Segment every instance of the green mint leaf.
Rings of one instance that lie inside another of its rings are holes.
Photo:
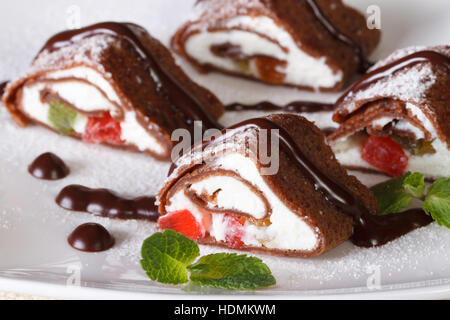
[[[388,214],[401,212],[400,211],[410,205],[413,197],[411,192],[405,190],[405,180],[406,182],[407,188],[414,191],[418,188],[417,185],[416,177],[410,178],[414,174],[408,173],[403,176],[386,181],[371,188],[378,201],[379,207],[379,213],[383,215]]]
[[[48,116],[48,121],[52,124],[53,128],[63,135],[68,135],[72,133],[74,124],[77,117],[77,112],[70,108],[65,107],[64,103],[56,101],[51,101]]]
[[[142,258],[141,265],[151,279],[162,283],[178,285],[188,282],[188,277],[187,266],[193,262],[199,255],[199,246],[192,240],[179,233],[172,230],[167,230],[162,233],[156,233],[144,241],[141,251]]]
[[[442,178],[435,181],[433,185],[429,189],[426,198],[423,205],[423,209],[430,215],[431,215],[436,222],[440,225],[450,228],[450,178]]]
[[[202,257],[194,264],[189,266],[188,269],[191,273],[190,280],[201,285],[210,286],[215,288],[231,290],[250,290],[272,286],[277,283],[270,270],[260,259],[243,255],[220,253]]]
[[[423,174],[419,173],[413,173],[407,176],[406,176],[403,182],[403,187],[405,191],[414,197],[418,198],[422,197],[424,193],[426,188],[425,181],[425,177]]]

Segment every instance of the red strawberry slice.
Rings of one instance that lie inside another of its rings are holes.
[[[205,237],[206,231],[204,227],[196,220],[192,213],[188,210],[183,210],[168,214],[159,218],[158,222],[160,229],[164,230],[167,229],[171,229],[184,235],[192,240],[196,240],[201,239]]]
[[[238,249],[242,247],[244,243],[242,239],[245,233],[244,227],[245,223],[245,219],[238,217],[226,214],[224,217],[224,221],[226,225],[225,240],[228,246],[234,249]]]
[[[115,145],[119,145],[123,143],[121,139],[121,128],[120,123],[113,119],[109,113],[105,113],[103,117],[89,117],[85,130],[83,137],[84,142],[99,144],[97,143],[106,143]]]
[[[361,156],[367,162],[382,171],[392,176],[397,177],[405,173],[409,160],[402,147],[389,137],[383,137],[371,136],[364,145]]]

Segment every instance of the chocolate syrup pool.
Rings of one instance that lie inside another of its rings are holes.
[[[93,189],[78,185],[71,185],[64,188],[59,194],[56,199],[56,203],[62,208],[73,211],[86,212],[98,216],[116,219],[129,220],[142,220],[157,221],[159,215],[157,206],[155,205],[156,197],[142,197],[134,199],[125,199],[118,196],[108,189]]]
[[[74,249],[85,252],[100,252],[105,251],[113,247],[115,241],[114,239],[107,229],[100,225],[95,223],[89,223],[78,226],[68,237],[68,242]]]
[[[29,165],[28,170],[30,174],[39,179],[48,180],[57,180],[62,179],[69,175],[70,171],[64,161],[56,155],[48,152],[43,154],[38,157]]]
[[[410,210],[402,213],[381,216],[381,215],[372,215],[359,198],[355,197],[353,193],[345,186],[329,177],[323,172],[303,153],[289,133],[277,124],[265,118],[246,120],[242,123],[232,127],[231,129],[242,128],[249,128],[266,129],[271,134],[274,132],[279,132],[280,147],[296,164],[298,168],[302,173],[315,187],[330,202],[344,213],[353,218],[354,224],[354,232],[351,239],[354,244],[361,247],[374,247],[383,245],[400,237],[416,229],[428,225],[434,220],[421,209]]]

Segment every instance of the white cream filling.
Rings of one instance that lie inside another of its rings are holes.
[[[88,67],[77,67],[68,69],[50,72],[46,74],[46,78],[51,79],[56,79],[71,78],[82,79],[94,84],[104,92],[109,99],[119,105],[122,103],[111,85],[103,76],[93,69]]]
[[[446,143],[440,140],[434,127],[431,122],[421,109],[411,103],[407,103],[406,107],[422,124],[426,130],[430,133],[433,140],[432,146],[437,152],[433,154],[428,154],[421,156],[412,155],[407,152],[409,159],[407,171],[415,172],[419,172],[431,178],[450,177],[450,150],[447,149]],[[338,160],[342,165],[359,167],[376,170],[378,170],[369,164],[361,158],[362,140],[355,136],[351,136],[339,140],[331,144]],[[396,128],[400,130],[406,130],[414,133],[417,139],[425,138],[422,130],[408,122],[402,120],[397,123]],[[377,121],[373,121],[372,125],[385,125],[395,119],[385,117]]]
[[[273,210],[270,216],[271,225],[266,227],[253,225],[247,222],[244,227],[244,238],[242,239],[245,245],[256,247],[264,247],[272,249],[312,251],[318,246],[318,231],[311,228],[303,219],[286,207],[265,182],[261,176],[254,162],[240,154],[236,153],[230,153],[216,160],[216,164],[218,168],[226,170],[234,171],[244,179],[249,181],[263,192]],[[165,206],[168,213],[186,209],[192,212],[199,222],[202,218],[202,211],[185,196],[183,191],[179,191],[169,199],[171,205]],[[224,220],[224,214],[213,214],[210,235],[218,241],[224,241],[226,236],[227,228],[227,224]],[[248,200],[237,192],[227,195],[227,197],[233,197],[243,202]],[[248,207],[249,211],[244,211],[250,215],[255,212],[248,204],[241,205]],[[236,200],[225,200],[234,204]]]
[[[42,103],[39,92],[45,88],[50,88],[56,92],[63,99],[72,103],[74,99],[81,104],[84,98],[74,98],[77,94],[82,96],[86,93],[86,97],[92,96],[96,96],[96,110],[105,111],[111,110],[101,106],[112,106],[110,102],[94,87],[86,85],[77,88],[78,83],[74,83],[73,92],[69,89],[72,83],[68,83],[61,87],[54,84],[49,85],[46,83],[37,83],[30,85],[25,85],[23,88],[22,101],[23,111],[30,117],[50,127],[53,127],[48,117],[50,107],[48,103]],[[127,111],[124,116],[124,120],[121,124],[121,139],[128,145],[136,146],[140,151],[144,151],[148,150],[158,154],[163,154],[165,150],[158,140],[149,134],[136,120],[136,115],[134,111]],[[85,131],[88,120],[86,116],[78,113],[73,128],[76,133],[82,135]],[[79,110],[89,111],[83,105],[73,103]],[[97,91],[97,95],[90,91],[93,89]]]
[[[135,145],[140,151],[150,150],[159,154],[164,153],[164,149],[160,142],[147,132],[138,122],[134,111],[128,111],[125,115],[125,120],[121,124],[122,132],[121,139],[127,143]]]
[[[234,178],[226,176],[213,176],[192,184],[191,189],[195,191],[197,195],[206,194],[210,196],[215,194],[217,202],[216,205],[209,207],[213,209],[225,209],[248,213],[257,219],[263,219],[266,213],[266,209],[264,203],[259,196],[258,196],[246,185],[240,181]]]
[[[333,87],[342,80],[344,74],[340,71],[336,73],[326,64],[326,57],[314,58],[302,51],[294,41],[289,33],[278,25],[271,19],[267,17],[253,17],[241,16],[228,20],[227,27],[231,28],[239,26],[243,27],[254,32],[235,30],[212,32],[205,31],[192,35],[186,42],[186,52],[192,57],[202,64],[210,64],[232,72],[242,73],[242,71],[231,59],[215,56],[210,49],[211,45],[218,45],[228,42],[235,45],[239,45],[244,54],[249,55],[253,55],[257,54],[272,57],[287,62],[286,67],[278,70],[286,75],[284,82],[288,84],[318,88],[322,87],[327,88]],[[262,34],[278,42],[283,48],[287,49],[287,53],[283,51],[279,45],[263,37],[256,35],[255,32]],[[256,78],[260,78],[258,71],[252,64],[249,73]]]
[[[104,97],[97,88],[84,82],[76,81],[64,81],[62,82],[49,82],[44,84],[40,84],[42,89],[46,88],[56,93],[66,101],[81,110],[86,112],[105,111],[109,111],[113,115],[117,113],[117,107]]]

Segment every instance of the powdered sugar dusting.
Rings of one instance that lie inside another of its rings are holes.
[[[406,72],[400,72],[389,76],[381,80],[376,82],[366,89],[349,95],[347,98],[348,102],[346,108],[351,112],[355,111],[357,101],[364,100],[369,100],[375,97],[388,97],[417,104],[418,105],[426,105],[426,93],[436,80],[436,76],[431,68],[423,65],[415,65]]]
[[[436,76],[430,63],[421,63],[395,73],[374,83],[367,88],[356,92],[352,92],[346,97],[344,108],[350,112],[354,112],[358,101],[371,100],[375,97],[386,97],[414,103],[424,108],[432,110],[427,104],[426,97],[427,91],[432,87],[436,80]],[[385,59],[380,61],[372,67],[369,71],[370,72],[394,62],[395,61],[419,51],[428,50],[435,51],[445,55],[450,56],[450,47],[441,46],[433,47],[416,46],[410,47],[396,51]]]
[[[63,69],[73,64],[78,65],[85,65],[93,67],[102,73],[105,74],[104,68],[101,62],[102,53],[114,43],[120,44],[115,37],[105,34],[101,34],[86,38],[52,52],[46,49],[40,54],[34,62],[28,74],[34,74],[43,71]]]

